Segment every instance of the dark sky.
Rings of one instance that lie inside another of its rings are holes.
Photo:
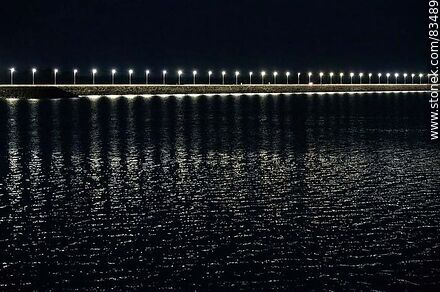
[[[141,70],[146,68],[191,69],[251,69],[330,70],[425,70],[427,61],[426,1],[418,0],[256,0],[185,0],[72,0],[68,1],[42,0],[3,0],[1,4],[0,21],[1,36],[0,49],[0,67],[8,68],[12,66],[27,68],[34,66],[70,69],[74,66],[89,68],[95,66],[103,70],[115,66],[121,69],[131,67]]]

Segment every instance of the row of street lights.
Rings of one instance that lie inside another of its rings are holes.
[[[366,75],[363,72],[356,74],[352,72],[349,74],[350,80],[350,84],[353,84],[354,78],[358,77],[359,84],[363,84],[363,78],[368,76],[368,84],[372,84],[373,72]],[[398,84],[401,76],[403,77],[403,83],[407,85],[408,77],[411,77],[411,84],[415,84],[417,75],[413,73],[410,75],[406,73],[402,74],[394,73],[395,84]],[[319,72],[319,84],[323,84],[323,80],[325,76],[329,76],[329,84],[334,84],[335,73],[331,72],[327,75],[323,72]],[[378,84],[382,84],[382,78],[386,77],[386,84],[390,84],[391,73],[382,74],[378,72],[377,77]],[[115,85],[115,77],[118,72],[116,69],[111,69],[111,84]],[[128,69],[128,80],[129,84],[132,84],[132,78],[134,74],[134,69]],[[10,68],[10,83],[14,85],[14,73],[16,72],[15,68]],[[94,68],[91,72],[92,74],[92,84],[95,84],[96,75],[98,74],[98,70]],[[77,84],[78,69],[73,69],[73,84]],[[178,84],[181,85],[181,78],[184,74],[183,70],[177,70]],[[149,85],[150,70],[145,70],[145,83]],[[167,70],[162,70],[162,83],[166,85]],[[235,71],[235,84],[238,85],[241,74],[239,71]],[[261,84],[265,84],[266,71],[260,71],[261,79]],[[37,68],[32,68],[32,84],[35,85],[35,76],[37,72]],[[277,84],[278,71],[272,72],[273,78],[273,84]],[[312,85],[313,72],[307,72],[308,79],[308,83]],[[57,82],[58,69],[53,70],[54,83],[56,86]],[[193,81],[194,86],[197,82],[196,78],[198,73],[195,69],[192,73]],[[339,73],[339,84],[343,84],[345,73]],[[227,74],[226,70],[221,72],[222,80],[222,84],[225,85],[225,78]],[[254,74],[251,70],[249,73],[249,84],[253,84],[253,78]],[[208,71],[208,84],[211,85],[211,79],[213,75],[213,71]],[[286,84],[289,84],[291,73],[289,72],[285,72],[286,80]],[[297,72],[297,84],[301,84],[301,73]],[[422,83],[424,74],[420,73],[418,76],[420,85]]]

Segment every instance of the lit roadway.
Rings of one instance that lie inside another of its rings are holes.
[[[133,84],[103,85],[99,84],[93,85],[68,85],[58,84],[56,85],[0,85],[0,98],[62,98],[88,96],[102,96],[115,95],[119,96],[130,95],[206,95],[253,94],[278,94],[315,93],[325,94],[326,93],[338,93],[399,92],[426,92],[430,90],[430,84],[263,84],[255,84],[221,85],[214,84],[210,85],[203,84],[181,85],[161,85],[153,84],[147,85]]]

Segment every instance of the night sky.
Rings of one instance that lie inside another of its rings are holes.
[[[251,1],[227,0],[216,1],[202,0],[158,0],[154,1],[128,0],[88,0],[64,1],[4,0],[1,5],[0,20],[1,37],[0,50],[0,67],[6,69],[12,66],[27,68],[34,66],[70,70],[74,67],[87,68],[97,67],[103,70],[113,67],[124,69],[130,67],[140,70],[148,68],[155,70],[183,68],[189,70],[194,68],[220,70],[250,69],[307,70],[426,70],[428,57],[426,24],[427,4],[420,0],[371,0],[365,1],[345,0],[331,1],[327,0]]]

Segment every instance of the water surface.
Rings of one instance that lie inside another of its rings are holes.
[[[427,103],[423,94],[367,94],[363,95],[221,96],[178,97],[94,98],[43,100],[0,100],[0,289],[79,290],[101,289],[188,290],[331,290],[426,290],[440,287],[440,188],[439,147],[429,142]]]

